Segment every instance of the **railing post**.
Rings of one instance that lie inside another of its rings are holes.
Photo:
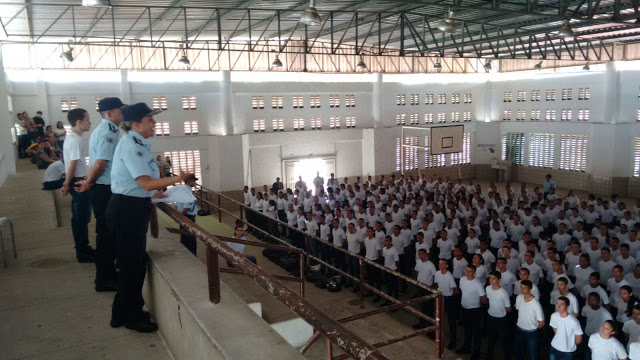
[[[241,204],[240,206],[240,220],[243,221],[244,221],[244,214],[245,210],[243,206]]]
[[[215,304],[219,303],[221,299],[220,292],[220,276],[218,264],[218,254],[211,247],[207,246],[207,253],[206,251],[207,259],[208,282],[209,290],[209,300]]]
[[[299,259],[300,257],[300,262],[299,266],[300,270],[300,276],[301,280],[300,285],[300,294],[304,299],[305,295],[305,273],[304,254],[300,252]]]
[[[332,352],[332,344],[330,340],[328,339],[326,339],[327,347],[327,360],[331,360],[333,359]]]
[[[365,268],[363,260],[359,257],[359,274],[360,282],[359,286],[360,298],[360,308],[364,308],[364,270]]]
[[[218,206],[219,218],[219,222],[222,223],[222,216],[221,201],[221,197],[219,193],[218,196]]]
[[[435,310],[436,331],[435,335],[436,349],[436,358],[442,358],[444,354],[443,339],[443,324],[442,317],[444,314],[444,300],[441,292],[436,299]]]

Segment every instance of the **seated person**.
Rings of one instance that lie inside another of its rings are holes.
[[[65,176],[65,167],[62,161],[59,160],[49,165],[44,174],[43,179],[43,186],[42,190],[53,190],[61,188],[64,182]]]
[[[51,144],[47,141],[39,143],[38,150],[36,156],[37,165],[39,169],[45,169],[49,167],[49,165],[58,160],[58,158],[55,154],[51,148]]]
[[[240,240],[245,240],[244,233],[244,225],[236,225],[234,232],[233,238]],[[227,245],[234,250],[240,253],[244,253],[245,244],[229,242],[228,241]],[[253,256],[249,255],[245,255],[246,258],[251,261],[255,264],[257,264],[257,259]],[[228,267],[233,267],[232,263],[227,262]]]

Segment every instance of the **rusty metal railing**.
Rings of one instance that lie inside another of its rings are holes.
[[[308,261],[312,259],[349,279],[357,282],[360,286],[360,307],[364,308],[365,290],[368,290],[394,304],[374,311],[360,314],[354,319],[347,318],[338,320],[347,322],[382,313],[400,309],[428,322],[431,326],[411,333],[401,337],[374,344],[376,348],[384,346],[430,332],[435,332],[436,358],[440,358],[444,355],[442,318],[444,313],[444,300],[441,292],[434,288],[421,283],[416,280],[398,272],[387,268],[373,261],[312,235],[306,233],[282,221],[267,216],[261,212],[255,210],[221,193],[200,186],[195,195],[200,201],[201,208],[211,212],[212,208],[217,212],[217,218],[221,223],[223,213],[235,219],[244,220],[244,212],[249,211],[256,216],[263,217],[267,225],[267,231],[251,223],[247,222],[250,227],[267,238],[278,242],[286,246],[297,248],[288,242],[272,235],[270,227],[272,223],[292,231],[300,233],[305,238],[305,248],[304,253]],[[397,277],[407,283],[431,292],[431,294],[420,298],[402,302],[365,282],[364,274],[365,264],[366,264]],[[309,238],[313,239],[348,256],[355,258],[359,264],[359,276],[355,277],[348,273],[316,257],[309,254]],[[414,309],[411,305],[416,305],[422,302],[435,300],[434,318]],[[239,216],[221,207],[222,199],[239,207]],[[301,350],[301,354],[305,352],[317,339],[321,333],[317,332]],[[331,352],[331,347],[328,343],[327,350]],[[212,194],[215,198],[216,204],[211,199]]]

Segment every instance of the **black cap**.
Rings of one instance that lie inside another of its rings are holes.
[[[98,112],[103,112],[111,110],[118,108],[122,109],[126,106],[119,98],[115,97],[106,97],[108,98],[101,99],[98,104]]]
[[[191,176],[184,180],[187,181],[198,181],[198,179],[195,175],[191,175]]]
[[[122,112],[123,116],[123,121],[132,122],[137,122],[141,121],[145,117],[152,116],[161,112],[161,110],[154,110],[148,107],[145,103],[141,102],[133,105],[129,105],[124,108]]]

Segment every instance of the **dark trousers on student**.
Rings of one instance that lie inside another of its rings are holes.
[[[106,211],[112,194],[110,185],[99,184],[95,184],[91,192],[91,203],[96,221],[96,276],[95,283],[100,284],[115,283],[116,279],[116,269],[115,262],[116,252],[115,237],[107,225],[106,218]]]
[[[80,192],[75,191],[75,182],[80,179],[74,179],[71,184],[69,191],[72,197],[72,214],[71,221],[72,233],[74,238],[76,254],[78,257],[91,255],[91,250],[89,243],[88,225],[90,221],[91,213],[91,206],[90,191]]]
[[[574,353],[572,352],[564,352],[557,350],[552,346],[550,350],[550,360],[572,360],[573,358]]]
[[[471,350],[473,356],[477,357],[480,353],[481,337],[481,308],[468,309],[462,308],[461,312],[464,331],[464,343],[463,348]]]
[[[197,256],[196,251],[197,253],[197,241],[196,237],[191,236],[187,235],[181,235],[181,239],[180,241],[182,245],[186,248],[195,256]],[[185,215],[188,219],[195,223],[196,221],[196,216],[194,215]]]
[[[487,318],[487,328],[486,326],[488,341],[488,345],[487,358],[492,359],[496,343],[500,341],[503,348],[505,360],[511,360],[510,332],[511,334],[508,324],[507,316],[499,318],[488,315]]]
[[[386,272],[384,272],[384,281],[387,288],[387,292],[386,290],[387,295],[388,295],[397,299],[399,298],[398,281],[398,277],[390,273]]]
[[[113,194],[108,206],[106,216],[108,225],[114,233],[116,241],[116,258],[120,272],[118,278],[118,290],[115,296],[112,308],[112,321],[126,323],[138,321],[144,318],[143,308],[144,302],[142,295],[142,288],[146,272],[147,255],[146,250],[146,238],[150,217],[151,203],[150,198],[139,198],[117,194]]]
[[[60,179],[54,181],[44,182],[42,183],[43,187],[42,190],[53,190],[60,189],[64,183],[64,179]]]
[[[538,344],[539,330],[526,331],[516,326],[515,339],[514,343],[515,349],[515,355],[517,359],[525,359],[525,354],[529,353],[529,360],[539,360],[539,355]]]
[[[453,344],[455,346],[457,339],[457,318],[456,303],[455,296],[444,296],[444,311],[447,316],[447,320],[449,331],[449,344]]]

